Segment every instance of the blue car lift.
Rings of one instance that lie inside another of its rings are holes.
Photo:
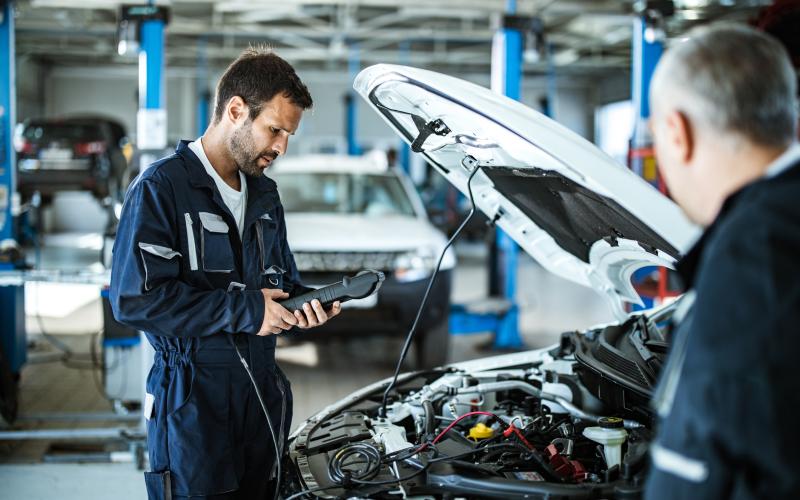
[[[196,81],[196,98],[197,102],[196,115],[196,135],[199,137],[204,133],[209,124],[210,114],[210,103],[212,97],[208,87],[207,41],[205,37],[199,37],[197,44],[197,48],[198,54],[197,58]]]
[[[0,245],[16,244],[14,213],[14,200],[16,196],[16,157],[13,145],[13,129],[16,123],[14,5],[10,0],[0,0],[2,4],[0,24]],[[4,412],[9,419],[14,420],[17,411],[16,394],[19,374],[27,358],[25,324],[24,285],[13,285],[0,287],[0,367],[5,373],[0,375],[6,377],[5,402]],[[0,271],[12,271],[22,265],[16,252],[6,252],[0,262]]]
[[[659,36],[657,22],[659,18],[655,19],[642,15],[634,19],[632,47],[632,98],[636,114],[630,154],[630,166],[633,171],[664,193],[665,187],[658,173],[651,135],[648,126],[648,121],[650,117],[649,90],[653,74],[663,52],[662,36]],[[644,306],[633,305],[632,310],[648,309],[656,305],[656,298],[665,299],[669,294],[667,289],[668,273],[666,268],[646,267],[635,272],[631,278],[634,285],[639,287],[655,274],[657,274],[657,290],[651,290],[645,293],[640,293]],[[668,11],[659,15],[671,15]]]
[[[137,118],[139,147],[153,155],[161,153],[166,146],[166,113],[164,107],[164,29],[168,19],[168,9],[151,4],[123,6],[123,18],[140,22],[140,112]],[[11,197],[15,191],[15,167],[11,131],[15,122],[14,109],[14,46],[13,7],[12,2],[1,0],[2,12],[0,22],[0,105],[0,241],[14,240]],[[82,272],[70,273],[39,271],[32,273],[14,270],[17,263],[0,261],[0,273],[8,286],[0,286],[0,339],[5,355],[0,361],[5,362],[5,357],[9,358],[12,371],[16,375],[26,360],[24,321],[24,282],[29,281],[61,281],[97,284],[101,276]],[[123,439],[130,440],[132,457],[141,465],[144,441],[137,437],[144,432],[141,414],[97,413],[69,413],[23,414],[25,421],[84,421],[111,420],[124,422],[140,420],[140,426],[64,429],[0,430],[0,440],[22,440]],[[140,343],[140,337],[104,338],[104,347],[117,348],[131,348]]]
[[[487,302],[491,307],[484,311],[478,311],[465,305],[454,304],[451,308],[449,327],[452,335],[469,334],[488,331],[494,332],[493,348],[502,350],[519,349],[524,346],[519,333],[519,311],[515,300],[516,290],[516,276],[518,264],[518,246],[501,228],[496,228],[496,242],[498,257],[495,269],[500,286],[501,300]],[[492,67],[492,86],[494,90],[516,100],[520,99],[521,94],[523,34],[518,28],[504,27],[495,36],[494,41]],[[509,15],[516,14],[516,0],[507,0],[506,10]]]
[[[347,145],[347,154],[354,156],[362,154],[361,148],[358,142],[358,107],[356,98],[352,89],[344,95],[345,111],[345,125]],[[360,49],[357,43],[353,42],[349,47],[348,68],[351,81],[354,80],[359,71],[361,66],[360,55]]]

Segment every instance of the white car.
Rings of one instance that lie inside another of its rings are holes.
[[[326,497],[393,498],[638,498],[641,494],[655,414],[649,403],[666,355],[673,315],[678,316],[685,297],[656,310],[630,314],[624,304],[641,302],[629,279],[636,269],[654,265],[671,267],[699,234],[674,203],[584,139],[524,105],[467,82],[428,71],[400,66],[377,65],[360,72],[354,87],[406,141],[467,197],[472,191],[476,205],[549,271],[591,288],[606,298],[620,323],[564,334],[558,346],[455,364],[433,371],[404,374],[396,388],[388,392],[389,380],[377,382],[328,407],[299,426],[292,436],[283,492]]]
[[[365,269],[381,270],[387,277],[378,293],[365,299],[344,303],[345,309],[337,319],[308,332],[303,337],[322,340],[337,335],[350,336],[384,334],[404,337],[413,322],[418,304],[439,256],[447,241],[446,237],[430,223],[418,194],[407,175],[400,169],[389,167],[384,153],[374,152],[363,156],[314,155],[284,158],[271,168],[268,175],[276,181],[286,215],[288,240],[304,284],[315,287],[329,284]],[[439,366],[445,362],[449,341],[448,322],[450,303],[451,272],[456,262],[453,250],[446,253],[429,300],[429,307],[421,321],[416,345],[417,365],[421,367]]]

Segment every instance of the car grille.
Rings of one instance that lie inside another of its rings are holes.
[[[297,267],[300,272],[315,271],[336,271],[349,272],[367,269],[382,271],[393,270],[395,261],[402,252],[307,252],[297,251],[293,253]]]

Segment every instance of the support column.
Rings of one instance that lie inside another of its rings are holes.
[[[14,238],[12,204],[12,200],[16,191],[16,170],[15,165],[16,157],[13,145],[13,131],[16,123],[15,58],[14,13],[12,1],[8,0],[0,0],[2,7],[0,23],[0,171],[0,241]]]
[[[511,349],[523,347],[519,332],[519,316],[515,298],[516,292],[516,275],[518,264],[518,248],[515,242],[503,231],[498,227],[496,231],[496,259],[491,259],[490,265],[497,273],[490,272],[490,281],[495,281],[493,288],[495,293],[502,293],[503,297],[511,303],[509,310],[500,320],[498,329],[495,336],[494,347],[501,349]],[[523,35],[519,30],[502,27],[493,38],[491,75],[492,89],[518,101],[521,95]],[[507,0],[507,14],[516,14],[516,0]]]
[[[345,124],[348,155],[361,155],[361,149],[358,142],[358,110],[357,101],[355,98],[354,92],[351,88],[344,97],[346,110],[345,116],[346,122]],[[360,55],[359,48],[357,43],[351,43],[349,50],[348,68],[350,77],[350,81],[353,81],[360,70]]]
[[[197,102],[196,117],[196,136],[199,137],[204,133],[209,124],[210,118],[210,105],[211,95],[208,86],[207,41],[205,37],[200,37],[197,43],[198,56],[197,61],[196,86],[196,98]]]
[[[632,61],[632,98],[635,110],[635,121],[630,154],[630,165],[632,170],[655,187],[665,193],[665,187],[658,174],[652,139],[648,126],[650,114],[649,99],[649,89],[651,80],[657,64],[663,52],[663,43],[656,34],[656,30],[645,16],[640,16],[633,21]],[[666,268],[645,267],[634,273],[632,279],[633,283],[643,283],[657,272],[658,290],[658,297],[642,296],[646,309],[656,305],[655,298],[662,302],[667,295],[668,283],[668,273]],[[634,310],[642,308],[633,306]]]
[[[652,140],[647,123],[650,116],[649,99],[649,88],[654,70],[663,52],[663,44],[654,34],[654,28],[650,27],[644,17],[634,19],[632,57],[632,99],[634,104],[636,115],[631,155],[631,166],[634,171],[656,187],[658,182],[656,163],[652,147]]]
[[[139,169],[143,170],[159,156],[167,146],[167,117],[165,105],[164,65],[164,36],[165,22],[161,19],[145,19],[140,26],[139,81],[139,110],[137,116],[137,145],[142,152]]]
[[[16,241],[14,225],[14,205],[18,204],[16,190],[16,157],[13,145],[13,131],[16,121],[14,5],[10,0],[0,0],[0,201],[0,243]],[[0,286],[0,383],[5,387],[4,398],[0,405],[3,419],[11,421],[17,416],[17,382],[20,371],[26,360],[26,346],[24,300],[24,286]],[[18,257],[13,252],[0,252],[0,271],[14,269],[17,264]]]
[[[400,165],[406,173],[410,173],[411,163],[411,150],[410,145],[401,139],[399,143],[399,163]],[[410,44],[408,40],[405,40],[400,43],[400,52],[399,57],[401,65],[408,65],[410,57]]]

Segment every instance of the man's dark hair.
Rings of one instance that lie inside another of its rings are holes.
[[[269,48],[260,46],[251,47],[243,52],[226,70],[219,81],[216,89],[214,119],[217,124],[222,117],[227,104],[232,97],[238,96],[242,98],[249,108],[249,116],[252,121],[259,115],[264,104],[279,94],[284,95],[294,104],[304,110],[309,109],[313,104],[312,98],[305,84],[300,80],[292,66]]]

